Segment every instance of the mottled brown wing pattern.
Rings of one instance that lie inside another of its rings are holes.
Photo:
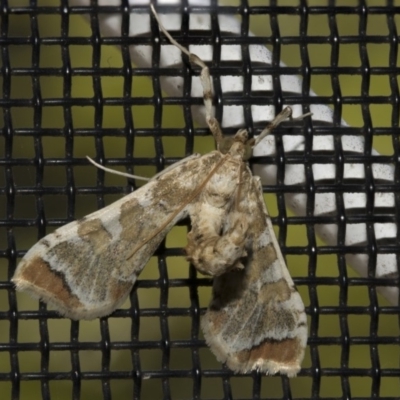
[[[201,183],[198,178],[207,176],[221,157],[220,152],[213,152],[201,157],[191,158],[157,177],[141,188],[110,205],[80,220],[69,223],[43,238],[30,249],[18,265],[13,280],[18,290],[25,290],[51,304],[62,314],[74,319],[89,319],[109,314],[124,301],[131,289],[138,275],[167,233],[178,221],[188,215],[188,204],[185,203]]]
[[[233,371],[244,372],[255,370],[272,374],[279,372],[292,376],[296,375],[300,369],[307,341],[307,323],[302,300],[293,283],[276,240],[263,198],[259,177],[251,177],[251,173],[247,168],[243,175],[240,205],[239,208],[248,220],[248,230],[246,236],[246,257],[242,259],[245,269],[235,270],[214,278],[213,297],[208,310],[202,320],[202,326],[207,343],[220,361],[226,363]]]

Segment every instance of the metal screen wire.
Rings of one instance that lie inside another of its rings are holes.
[[[254,103],[282,108],[282,104],[301,104],[305,113],[311,104],[322,104],[333,111],[333,121],[310,120],[294,124],[287,123],[275,132],[276,154],[250,159],[251,166],[276,165],[276,183],[264,182],[265,199],[288,267],[306,306],[310,335],[302,370],[296,379],[254,373],[237,376],[217,361],[204,342],[199,321],[210,299],[212,280],[199,274],[186,260],[183,253],[189,221],[184,221],[174,228],[146,266],[127,302],[108,318],[77,322],[64,318],[24,293],[16,293],[10,280],[21,257],[40,238],[68,222],[88,214],[135,190],[142,183],[103,173],[87,163],[86,154],[109,167],[149,177],[194,152],[205,153],[215,146],[206,127],[194,121],[190,106],[203,104],[201,97],[190,97],[191,79],[200,71],[179,57],[177,67],[164,69],[159,64],[161,46],[168,44],[152,18],[150,35],[129,36],[130,14],[149,14],[148,6],[122,0],[121,6],[97,7],[95,1],[84,7],[63,1],[1,1],[1,44],[0,231],[0,399],[299,399],[392,399],[400,397],[398,298],[387,300],[386,289],[399,287],[397,269],[377,279],[376,260],[397,259],[400,250],[396,224],[399,217],[399,58],[398,54],[399,4],[393,1],[212,1],[210,6],[192,6],[184,0],[179,6],[157,6],[160,13],[182,13],[181,27],[171,33],[183,44],[213,44],[213,59],[210,63],[214,86],[216,117],[222,118],[226,106],[239,106],[252,136],[264,126],[251,118]],[[252,64],[247,51],[249,44],[263,44],[272,52],[272,65]],[[140,68],[132,64],[129,49],[133,45],[152,46],[151,64]],[[161,89],[161,76],[183,76],[183,97],[170,96]],[[239,20],[243,35],[229,35],[220,30],[218,15],[227,14]],[[189,31],[190,13],[206,14],[211,17],[211,31]],[[119,36],[102,33],[102,18],[110,13],[122,16]],[[278,83],[284,74],[301,77],[301,94],[285,93]],[[252,75],[273,75],[273,91],[252,93]],[[306,181],[294,186],[284,180],[287,165],[302,165]],[[224,94],[220,85],[225,75],[243,76],[243,90]],[[303,149],[286,154],[281,135],[304,136]],[[239,46],[244,61],[220,62],[223,45]],[[337,210],[317,215],[319,193],[331,193]],[[300,214],[287,206],[287,195],[303,194],[306,213]],[[342,139],[346,134],[364,141],[362,154],[343,147]],[[365,257],[364,274],[355,272],[346,256],[361,254]],[[349,233],[356,224],[365,228],[366,240],[350,244]],[[333,135],[332,148],[323,151],[315,148],[316,136]],[[346,208],[344,203],[361,195],[365,201],[363,207]],[[375,168],[388,168],[394,179],[376,179]],[[336,232],[334,243],[316,234],[327,227]],[[329,179],[318,179],[317,174],[334,163],[334,175]],[[345,164],[363,171],[361,178],[347,177]],[[385,235],[386,226],[395,227],[395,235]],[[233,134],[237,127],[225,130]]]

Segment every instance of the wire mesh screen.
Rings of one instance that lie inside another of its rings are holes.
[[[309,326],[309,339],[302,371],[295,379],[258,373],[236,374],[217,361],[204,342],[199,323],[210,299],[212,280],[199,274],[185,259],[184,251],[189,220],[174,226],[143,271],[128,300],[108,318],[73,322],[23,293],[17,293],[10,280],[21,257],[38,240],[56,228],[109,204],[142,185],[139,181],[107,174],[88,163],[86,155],[113,169],[149,177],[195,152],[206,153],[215,145],[204,122],[203,98],[191,90],[200,70],[170,47],[144,1],[16,1],[1,2],[1,85],[0,192],[0,391],[2,399],[230,399],[325,398],[392,399],[400,397],[398,275],[399,166],[398,5],[395,1],[257,1],[253,0],[154,2],[160,14],[172,16],[164,21],[174,37],[184,46],[200,50],[209,45],[204,57],[212,73],[215,113],[228,135],[245,126],[255,136],[286,104],[314,113],[312,119],[282,125],[269,139],[267,151],[250,159],[250,164],[262,178],[265,198],[288,267],[306,306]],[[237,33],[224,29],[223,22],[237,26]],[[209,28],[198,28],[202,18]],[[149,29],[138,28],[143,20]],[[173,53],[169,65],[164,62]]]

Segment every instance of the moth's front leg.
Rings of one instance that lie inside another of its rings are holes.
[[[245,268],[239,260],[247,255],[245,249],[246,235],[248,228],[248,224],[245,215],[239,212],[232,212],[227,215],[213,215],[208,218],[203,217],[197,223],[192,216],[192,229],[188,234],[188,244],[186,248],[187,258],[196,268],[201,273],[214,276],[218,276],[234,268]]]

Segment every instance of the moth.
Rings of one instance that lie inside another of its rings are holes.
[[[282,121],[291,116],[291,109],[286,107],[256,139],[249,139],[246,129],[239,130],[234,137],[224,137],[218,122],[212,115],[212,93],[209,69],[203,61],[176,42],[163,27],[152,5],[152,11],[162,31],[172,43],[188,56],[191,62],[200,66],[207,123],[216,141],[217,150],[203,156],[193,155],[170,167],[139,189],[108,206],[77,221],[69,223],[43,238],[28,251],[17,267],[13,279],[17,289],[26,291],[56,308],[62,315],[74,319],[91,319],[108,315],[121,305],[130,293],[138,276],[169,230],[181,219],[190,217],[191,225],[186,249],[187,258],[200,272],[214,277],[211,302],[201,322],[206,341],[218,359],[234,371],[243,373],[255,370],[269,374],[281,373],[293,377],[300,371],[307,341],[307,322],[303,302],[292,281],[277,241],[265,206],[260,179],[253,175],[246,162],[255,146]]]

